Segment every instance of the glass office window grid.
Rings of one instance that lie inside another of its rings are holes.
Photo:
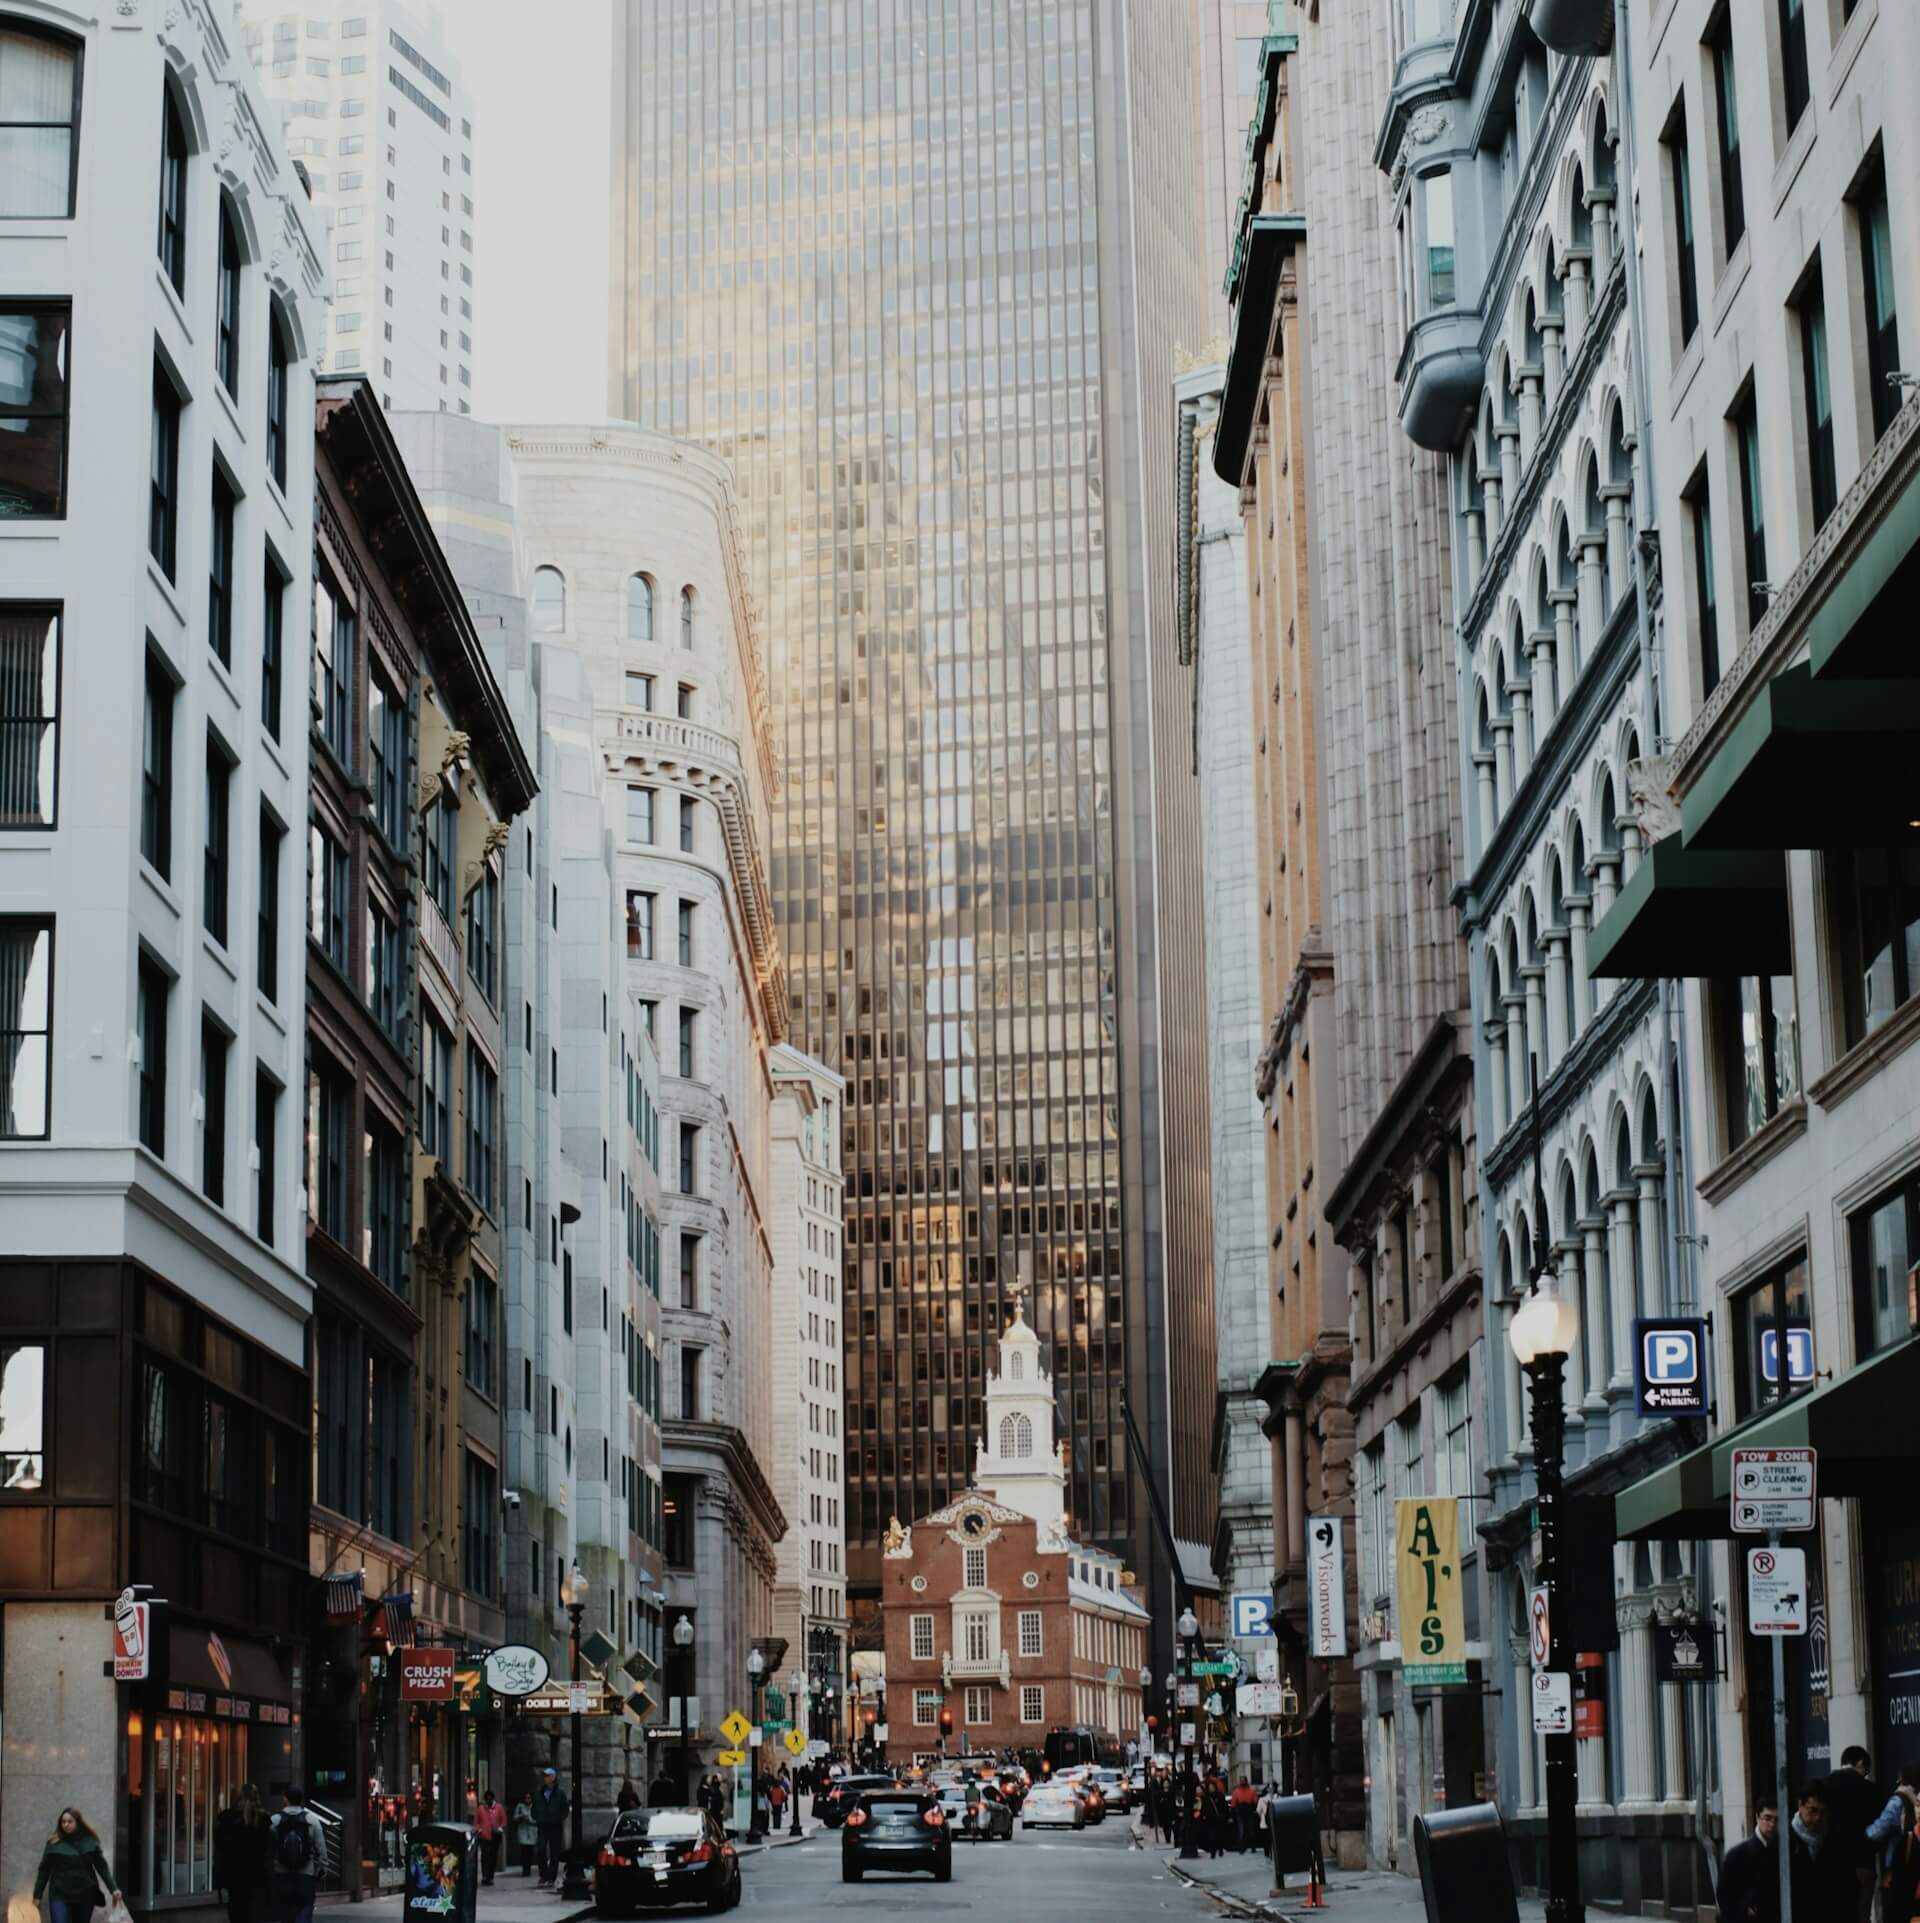
[[[654,0],[625,9],[627,99],[615,109],[624,185],[616,195],[616,413],[711,444],[734,463],[775,691],[784,771],[771,874],[786,947],[796,1042],[846,1073],[848,1538],[872,1555],[889,1514],[920,1515],[956,1492],[981,1424],[984,1368],[1019,1280],[1036,1285],[1028,1313],[1051,1344],[1076,1517],[1094,1537],[1124,1546],[1132,1529],[1117,1392],[1143,1336],[1122,1326],[1120,1125],[1093,16],[1088,0],[999,0],[990,8],[879,0],[854,17],[751,0]]]

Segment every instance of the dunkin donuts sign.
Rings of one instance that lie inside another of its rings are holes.
[[[407,1648],[397,1652],[401,1701],[443,1702],[452,1700],[455,1663],[454,1651],[449,1647],[422,1647]]]

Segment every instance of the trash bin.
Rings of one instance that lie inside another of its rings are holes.
[[[1317,1866],[1319,1845],[1316,1802],[1311,1793],[1272,1797],[1268,1802],[1269,1845],[1276,1881],[1290,1872],[1314,1870]]]
[[[1518,1909],[1509,1853],[1499,1809],[1490,1802],[1418,1815],[1414,1821],[1414,1837],[1428,1923],[1453,1923],[1453,1919],[1471,1915],[1479,1923],[1518,1923]]]
[[[425,1923],[426,1918],[444,1919],[444,1923],[475,1923],[480,1870],[479,1835],[471,1826],[454,1823],[432,1823],[413,1828],[407,1834],[405,1858],[404,1923]]]

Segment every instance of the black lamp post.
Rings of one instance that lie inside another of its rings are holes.
[[[1547,1592],[1549,1636],[1548,1672],[1568,1673],[1564,1641],[1571,1599],[1560,1569],[1560,1509],[1563,1493],[1565,1424],[1564,1369],[1578,1331],[1577,1305],[1539,1286],[1551,1269],[1547,1256],[1548,1219],[1541,1177],[1537,1063],[1533,1068],[1534,1234],[1527,1293],[1509,1328],[1509,1343],[1528,1381],[1540,1543],[1539,1583]],[[1544,1736],[1547,1813],[1548,1923],[1583,1923],[1577,1847],[1577,1753],[1575,1736],[1570,1732]]]
[[[582,1716],[577,1706],[570,1711],[571,1771],[570,1838],[561,1893],[569,1901],[589,1901],[592,1894],[585,1857],[582,1808],[583,1786],[582,1742]],[[561,1597],[570,1621],[570,1682],[577,1686],[581,1679],[580,1627],[590,1592],[586,1579],[576,1560],[572,1565]]]
[[[800,1789],[798,1771],[796,1767],[789,1770],[789,1800],[792,1812],[790,1829],[793,1836],[797,1838],[803,1834]],[[797,1669],[789,1672],[788,1705],[789,1728],[796,1729],[800,1726],[797,1711],[800,1693],[806,1681],[805,1669]]]
[[[689,1653],[695,1639],[695,1630],[688,1616],[682,1613],[676,1621],[672,1633],[675,1649],[680,1652],[679,1671],[680,1690],[678,1764],[679,1792],[682,1802],[692,1802],[690,1779],[689,1734],[691,1692],[688,1686],[692,1678],[692,1661]]]
[[[1200,1727],[1199,1706],[1196,1702],[1194,1722],[1195,1743],[1182,1745],[1181,1860],[1196,1860],[1200,1855],[1193,1806],[1196,1786],[1195,1755]],[[1190,1605],[1183,1609],[1176,1626],[1182,1641],[1187,1680],[1197,1686],[1196,1651],[1199,1623]]]
[[[766,1833],[761,1824],[758,1784],[761,1771],[761,1747],[756,1742],[749,1759],[749,1825],[747,1841],[763,1841]],[[761,1691],[764,1679],[765,1659],[760,1649],[756,1646],[750,1651],[748,1662],[750,1685],[750,1714],[754,1732],[759,1735],[761,1723]]]

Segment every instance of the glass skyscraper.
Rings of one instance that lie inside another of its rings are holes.
[[[1170,659],[1171,375],[1175,340],[1199,346],[1208,316],[1191,127],[1190,0],[615,0],[610,399],[614,413],[713,445],[735,466],[784,762],[771,875],[789,966],[794,1041],[847,1075],[843,1435],[805,1440],[842,1459],[852,1592],[874,1593],[888,1519],[910,1522],[967,1484],[994,1343],[1020,1290],[1053,1354],[1075,1529],[1127,1555],[1149,1584],[1162,1566],[1124,1436],[1119,1391],[1126,1386],[1182,1533],[1205,1539],[1213,1370],[1198,926],[1160,908],[1155,840],[1183,827],[1184,797],[1156,809],[1152,768],[1189,769],[1190,717],[1155,717],[1156,634]],[[1182,998],[1163,1047],[1160,1007]]]

